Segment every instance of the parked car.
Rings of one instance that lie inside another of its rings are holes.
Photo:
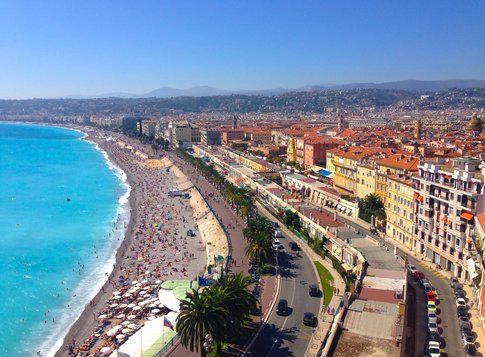
[[[474,338],[472,333],[471,330],[466,330],[468,331],[462,331],[462,336],[463,342],[465,346],[470,345],[474,345]]]
[[[281,231],[279,230],[275,230],[274,232],[274,236],[275,238],[279,238],[283,237],[283,235]]]
[[[434,341],[440,343],[441,343],[441,335],[437,332],[430,332],[429,337],[429,341]]]
[[[428,322],[428,328],[429,332],[438,332],[438,324],[434,322]]]
[[[317,321],[316,317],[313,313],[307,312],[305,312],[303,318],[303,324],[309,326],[315,326]]]
[[[451,279],[450,277],[450,286],[454,289],[456,287],[457,287],[461,288],[462,286],[459,282],[457,278],[456,277],[452,277]]]
[[[299,248],[297,243],[293,242],[290,242],[289,245],[292,251],[295,251],[299,249],[297,248]]]
[[[420,281],[425,278],[424,274],[420,271],[419,270],[415,271],[412,275],[415,281]]]
[[[466,308],[460,306],[460,307],[457,308],[457,314],[458,318],[464,317],[468,318],[468,312]]]
[[[474,357],[478,356],[478,353],[476,348],[474,344],[469,344],[465,347],[466,357]]]
[[[460,321],[460,327],[463,331],[463,329],[467,329],[471,330],[472,328],[471,323],[467,320],[463,321]]]
[[[458,319],[460,323],[461,324],[466,322],[470,322],[469,321],[468,317],[462,316],[464,317],[458,317]]]
[[[284,250],[284,246],[281,244],[278,245],[278,250]]]
[[[435,312],[428,312],[428,322],[438,323],[437,322],[437,316]]]
[[[456,298],[465,298],[466,296],[466,294],[464,290],[460,288],[455,288],[454,290],[454,294]]]
[[[411,264],[407,264],[407,268],[410,273],[412,274],[416,272],[417,270],[416,266],[415,266]]]
[[[436,305],[434,301],[429,301],[428,304],[427,309],[428,307],[428,313],[432,312],[435,313],[436,313],[437,309],[436,310]]]
[[[317,285],[310,285],[309,288],[309,295],[312,296],[318,296],[319,294],[319,289]]]
[[[287,300],[284,299],[280,299],[277,306],[277,315],[287,315],[289,311]]]
[[[431,286],[431,284],[429,280],[425,278],[424,278],[420,280],[421,285],[424,287],[427,285]]]
[[[466,308],[466,302],[464,298],[457,298],[456,301],[457,309],[458,307],[462,307]]]
[[[280,227],[278,223],[276,222],[271,222],[272,227],[276,229]]]
[[[433,341],[429,341],[428,346],[428,352],[430,357],[440,357],[441,355],[440,350],[440,346],[439,342]]]
[[[437,300],[435,294],[431,291],[426,293],[426,297],[428,302],[431,301],[437,302],[435,301]]]

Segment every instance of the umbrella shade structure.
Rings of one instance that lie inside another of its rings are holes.
[[[106,346],[102,348],[101,347],[100,352],[103,354],[107,354],[111,352],[111,348],[107,346]]]
[[[159,285],[157,284],[161,284],[164,282],[160,280],[158,280],[154,283],[156,284]]]
[[[125,338],[125,335],[124,334],[120,334],[116,336],[117,341],[118,340],[121,340]]]
[[[133,311],[139,311],[143,308],[140,306],[135,306],[133,309]]]
[[[135,285],[139,283],[139,282],[135,280],[136,281],[132,281],[132,285]]]
[[[158,307],[159,308],[163,308],[166,307],[162,304],[159,304]]]
[[[116,334],[118,330],[112,329],[111,329],[106,332],[107,336],[111,337],[115,335]]]
[[[139,329],[141,326],[136,324],[130,323],[132,324],[128,325],[129,328],[135,330],[135,329]]]
[[[108,314],[103,314],[98,317],[99,320],[103,320],[108,318],[111,316]]]
[[[119,291],[115,291],[114,290],[113,295],[119,295],[122,293]]]
[[[126,308],[128,305],[124,303],[122,304],[121,305],[120,303],[119,308]]]
[[[150,311],[152,312],[150,313],[157,314],[161,312],[161,310],[159,309],[154,309]]]
[[[128,298],[132,296],[130,293],[127,293],[123,295],[123,297]]]
[[[154,303],[152,303],[147,306],[150,308],[155,308],[157,305]]]
[[[134,308],[136,305],[132,303],[131,302],[130,304],[126,306],[129,308]]]
[[[143,290],[139,292],[139,295],[142,296],[146,294],[147,294],[147,292]]]
[[[131,325],[131,322],[127,320],[127,321],[122,322],[121,325],[125,326],[125,327],[129,325],[130,323]]]
[[[118,306],[118,304],[116,303],[114,303],[109,306],[110,308],[114,308]]]
[[[129,320],[131,320],[136,319],[136,315],[128,315],[127,318]]]
[[[116,300],[121,299],[121,296],[119,295],[115,295],[112,299]]]
[[[117,319],[121,319],[125,318],[126,315],[124,314],[120,314],[116,316]]]
[[[157,319],[156,318],[156,316],[151,315],[150,317],[149,315],[147,319],[149,320],[149,321]]]
[[[126,328],[120,331],[124,334],[127,334],[132,332],[132,330],[128,328]]]

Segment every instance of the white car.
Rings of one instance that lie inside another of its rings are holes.
[[[456,301],[457,308],[460,307],[465,307],[466,309],[466,303],[465,299],[461,298],[457,298]]]
[[[408,264],[407,267],[407,268],[411,274],[412,274],[417,271],[417,268],[413,265],[412,264]]]
[[[440,349],[440,345],[439,342],[433,341],[429,341],[428,349],[429,355],[431,357],[441,357]]]
[[[437,316],[435,312],[428,312],[428,322],[431,323],[436,323],[437,325]]]
[[[438,332],[438,327],[437,323],[433,322],[429,322],[428,324],[428,328],[429,332]]]

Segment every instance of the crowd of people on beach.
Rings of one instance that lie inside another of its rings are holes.
[[[197,225],[194,221],[192,208],[188,199],[181,197],[170,197],[169,191],[178,189],[176,177],[171,174],[170,166],[151,166],[145,164],[146,158],[157,156],[151,148],[120,134],[97,131],[89,132],[88,140],[96,142],[127,175],[132,186],[131,224],[126,233],[128,237],[121,243],[120,250],[123,254],[100,295],[88,304],[93,310],[93,332],[82,341],[70,341],[68,348],[70,356],[94,356],[103,355],[103,351],[111,351],[118,347],[148,319],[155,315],[149,311],[160,310],[157,306],[157,292],[162,281],[174,279],[193,279],[204,272],[206,261],[205,247],[200,238]],[[109,336],[108,332],[116,327],[126,332]],[[138,304],[146,301],[147,308]],[[140,295],[140,289],[147,292]],[[114,292],[118,295],[109,296]],[[130,329],[128,324],[135,328]]]

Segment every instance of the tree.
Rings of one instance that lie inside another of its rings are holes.
[[[386,219],[386,216],[383,202],[378,195],[374,194],[370,194],[364,199],[359,202],[359,217],[369,223],[371,223],[371,217],[373,216],[377,219],[383,221]]]
[[[290,210],[286,210],[283,219],[284,223],[289,227],[293,228],[294,230],[298,231],[302,228],[300,219],[299,214]]]
[[[221,342],[224,335],[225,322],[227,319],[227,310],[220,306],[213,304],[214,295],[210,295],[205,290],[200,293],[195,290],[187,294],[187,299],[181,301],[180,308],[180,314],[177,318],[176,325],[176,329],[181,339],[181,343],[192,351],[200,352],[202,357],[206,357],[206,352],[203,346],[206,334],[210,334],[217,343]]]

